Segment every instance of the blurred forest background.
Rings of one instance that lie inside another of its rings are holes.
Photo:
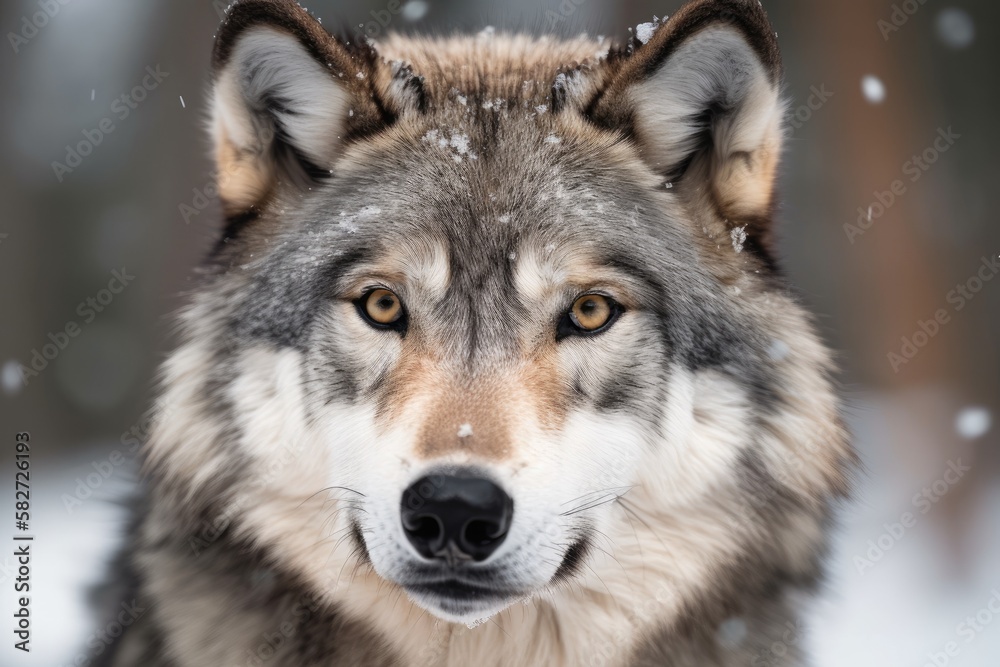
[[[1000,60],[1000,4],[986,0],[842,0],[765,0],[784,53],[790,129],[782,175],[781,249],[790,281],[816,314],[827,340],[839,351],[850,421],[867,466],[856,501],[844,509],[826,592],[795,639],[811,645],[819,666],[945,665],[996,667],[1000,657],[1000,604],[1000,437],[994,423],[1000,404],[1000,279],[995,280],[1000,249],[1000,181],[997,64]],[[169,319],[220,228],[204,126],[211,40],[226,3],[207,0],[6,0],[0,7],[1,46],[0,215],[0,435],[7,444],[22,429],[32,432],[36,534],[35,652],[26,660],[3,642],[0,664],[68,665],[93,629],[107,622],[85,613],[83,583],[97,577],[122,528],[122,508],[110,501],[131,483],[130,461],[119,464],[108,458],[129,430],[141,438],[154,370],[171,343]],[[484,27],[630,37],[627,27],[675,12],[681,1],[612,0],[410,0],[395,14],[385,0],[310,0],[308,6],[327,26],[356,32],[480,30]],[[0,609],[8,620],[13,558],[0,556]],[[19,371],[50,343],[60,349],[35,377]],[[0,498],[12,498],[13,454],[0,463]],[[66,149],[89,137],[101,141],[73,167]],[[119,99],[146,80],[145,94],[130,107]],[[85,479],[113,467],[94,489]],[[70,323],[81,329],[68,342],[60,335]]]

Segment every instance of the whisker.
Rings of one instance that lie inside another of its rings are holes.
[[[614,487],[597,492],[584,495],[587,496],[593,496],[596,494],[602,493],[606,494],[595,499],[586,500],[582,505],[562,513],[560,516],[568,516],[597,507],[608,502],[611,502],[624,496],[635,486],[630,486]],[[620,493],[613,492],[621,489],[625,490]]]
[[[357,494],[361,497],[366,497],[364,494],[348,487],[340,486],[331,486],[320,489],[303,500],[296,508],[297,509],[317,495],[321,493],[335,489],[342,490]]]
[[[621,496],[615,495],[610,495],[608,496],[604,496],[595,501],[593,501],[580,507],[578,507],[563,513],[559,516],[569,516],[598,507],[602,505],[610,503],[618,499]]]
[[[604,493],[615,491],[619,489],[629,489],[633,487],[629,486],[622,486],[620,487],[610,487],[603,489],[588,492],[571,500],[562,503],[562,505],[570,504],[591,496]]]

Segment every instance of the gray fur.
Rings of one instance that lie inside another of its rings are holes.
[[[845,493],[853,455],[838,418],[830,357],[776,271],[765,239],[770,235],[779,64],[767,19],[755,0],[697,0],[673,17],[647,45],[608,50],[605,44],[499,36],[427,41],[392,38],[376,52],[329,38],[294,2],[250,0],[233,5],[215,53],[217,155],[233,179],[221,187],[228,228],[208,263],[208,276],[181,318],[181,345],[165,367],[160,419],[147,449],[149,513],[142,517],[130,557],[149,611],[118,648],[116,665],[168,666],[249,664],[261,643],[272,644],[266,665],[451,665],[491,659],[494,664],[589,664],[684,667],[801,664],[799,641],[786,638],[798,598],[818,582],[833,503]],[[534,488],[579,474],[576,510],[548,518],[556,531],[548,553],[527,539],[470,574],[497,586],[497,596],[530,595],[537,622],[518,625],[515,612],[491,610],[491,624],[468,631],[439,607],[405,594],[423,567],[394,538],[393,493],[364,480],[404,476],[467,458],[513,485],[543,470]],[[593,274],[629,301],[620,322],[598,336],[555,340],[556,325]],[[705,98],[683,112],[684,93],[656,79],[662,67],[684,67],[701,44],[716,75],[739,53],[739,76],[717,76],[730,108],[718,110]],[[368,332],[352,302],[371,275],[391,280],[407,310],[406,332]],[[609,429],[606,444],[630,455],[604,462],[597,442],[576,451],[558,435],[573,418],[626,426],[623,445]],[[518,436],[534,410],[562,451],[533,451]],[[414,442],[385,459],[377,451],[401,419]],[[370,455],[339,451],[360,430],[377,430]],[[658,104],[682,115],[668,133],[649,129]],[[308,99],[315,86],[343,109],[328,116]],[[696,447],[674,465],[677,433],[686,428]],[[633,568],[622,578],[601,555],[610,549]],[[454,430],[468,413],[480,419],[470,440]],[[767,190],[744,208],[731,208],[747,187]],[[434,635],[419,646],[407,635],[410,620]],[[604,598],[589,573],[629,595]],[[628,588],[624,580],[650,570],[650,587]],[[412,605],[414,618],[398,625],[389,616]],[[414,394],[434,397],[426,409],[410,410]],[[327,557],[343,560],[339,573],[322,569]],[[695,574],[661,571],[668,559]],[[735,641],[721,636],[720,627],[744,629]],[[659,464],[671,481],[645,477]],[[657,158],[681,146],[683,160]],[[612,621],[627,629],[608,637]],[[791,350],[776,356],[777,338]]]

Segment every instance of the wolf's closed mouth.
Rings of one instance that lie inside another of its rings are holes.
[[[407,590],[413,593],[434,595],[444,598],[449,598],[457,600],[482,600],[505,599],[523,596],[523,592],[473,585],[455,578],[449,578],[436,583],[426,583],[414,585],[403,585]]]

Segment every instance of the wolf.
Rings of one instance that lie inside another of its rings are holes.
[[[640,25],[626,44],[496,32],[433,38],[391,35],[377,43],[334,37],[292,0],[243,0],[232,4],[216,38],[213,57],[211,135],[225,225],[178,325],[179,344],[163,365],[157,417],[143,450],[147,491],[128,556],[142,613],[115,648],[113,664],[164,667],[259,665],[724,667],[804,664],[801,606],[820,584],[831,521],[849,489],[856,458],[843,425],[833,357],[782,276],[774,254],[776,189],[785,114],[777,38],[758,0],[694,0],[668,19]]]

